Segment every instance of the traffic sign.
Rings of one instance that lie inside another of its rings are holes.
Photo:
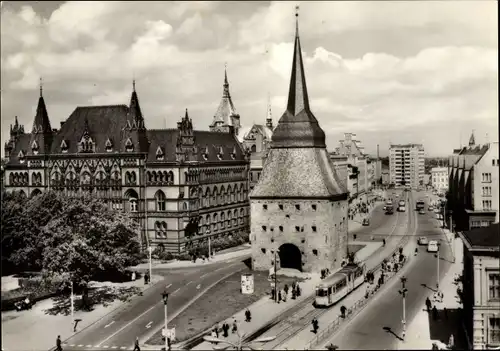
[[[162,329],[161,333],[163,337],[171,338],[169,339],[172,341],[174,341],[176,337],[175,326],[174,328],[168,329],[167,328],[167,333],[165,333],[165,328],[162,328]]]

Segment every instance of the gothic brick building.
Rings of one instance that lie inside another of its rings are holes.
[[[340,266],[347,253],[347,213],[348,209],[347,190],[337,174],[326,150],[325,134],[310,109],[297,25],[287,108],[272,135],[271,144],[260,179],[250,194],[251,208],[251,235],[253,267],[257,270],[269,270],[273,265],[277,249],[279,256],[278,268],[292,268],[308,272],[318,272],[322,269],[328,268],[333,271]]]
[[[31,133],[25,133],[23,126],[16,121],[10,132],[10,139],[5,145],[5,186],[8,191],[17,190],[28,196],[35,196],[48,189],[61,191],[70,196],[87,193],[103,199],[113,208],[129,212],[141,225],[140,240],[143,246],[159,246],[171,252],[182,252],[195,242],[239,232],[249,232],[248,174],[249,164],[248,157],[235,136],[238,123],[225,123],[229,119],[239,120],[239,116],[231,116],[232,107],[226,75],[222,100],[212,123],[218,127],[207,131],[194,130],[187,110],[174,129],[147,129],[134,86],[129,105],[89,106],[77,107],[65,122],[61,122],[60,130],[52,128],[41,88],[35,117]]]

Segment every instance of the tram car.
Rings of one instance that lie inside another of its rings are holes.
[[[331,276],[323,280],[316,288],[315,307],[328,307],[336,303],[349,294],[358,287],[364,283],[366,271],[366,265],[363,263],[358,264],[348,264],[339,271]]]

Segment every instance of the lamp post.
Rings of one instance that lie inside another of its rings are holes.
[[[440,242],[436,243],[438,244],[437,255],[436,254],[437,260],[437,276],[436,287],[439,292],[440,270],[439,272],[440,258]]]
[[[149,258],[149,280],[153,279],[152,278],[152,254],[153,248],[150,246],[148,246]]]
[[[71,293],[70,299],[71,303],[71,322],[72,330],[74,331],[73,323],[74,321],[74,294],[73,285],[73,281],[72,278],[70,283]]]
[[[274,254],[274,282],[275,298],[275,302],[278,302],[278,298],[277,279],[277,254],[279,253],[279,249],[277,248],[276,248],[272,250]]]
[[[403,314],[402,318],[403,330],[402,336],[404,342],[405,339],[406,333],[406,302],[405,297],[406,299],[406,294],[408,291],[408,290],[405,285],[407,280],[407,278],[403,276],[402,278],[401,276],[401,281],[402,287],[400,291],[399,289],[399,293],[402,295],[403,309]]]
[[[244,332],[240,334],[240,329],[238,324],[237,333],[238,337],[238,341],[235,343],[222,339],[207,335],[202,338],[208,342],[213,343],[220,344],[218,343],[226,344],[225,346],[221,345],[222,346],[214,345],[213,348],[215,350],[223,350],[227,349],[231,347],[239,351],[243,350],[245,348],[251,350],[259,350],[254,346],[250,344],[255,343],[264,343],[275,340],[277,336],[262,337],[244,344],[244,338],[246,335]]]
[[[164,314],[165,320],[164,324],[165,332],[165,351],[169,350],[168,349],[168,337],[169,339],[168,330],[168,319],[167,310],[168,298],[169,294],[166,290],[162,293],[162,297],[164,304]]]

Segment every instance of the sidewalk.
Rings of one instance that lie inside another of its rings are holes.
[[[170,262],[162,263],[154,259],[152,263],[152,268],[162,269],[175,268],[196,267],[203,266],[228,260],[232,259],[236,259],[251,254],[251,247],[249,243],[246,244],[242,245],[242,249],[235,251],[229,252],[217,253],[214,257],[209,260],[204,262],[202,259],[198,258],[195,263],[191,260],[189,261],[185,260],[181,261],[175,260]],[[129,268],[133,269],[149,269],[149,263],[145,262]]]
[[[455,262],[444,276],[440,280],[440,289],[443,293],[443,302],[434,302],[432,292],[428,296],[436,307],[439,315],[439,319],[435,321],[429,313],[424,309],[420,310],[412,321],[408,325],[406,341],[404,342],[398,341],[397,350],[408,349],[431,349],[433,343],[437,343],[442,346],[448,344],[450,335],[453,334],[455,343],[459,348],[466,349],[464,334],[461,328],[460,312],[457,310],[462,308],[462,304],[457,294],[457,288],[461,287],[461,282],[455,282],[455,279],[462,274],[463,268],[463,244],[460,238],[455,238],[453,242],[456,257]],[[446,234],[450,236],[449,231],[445,230]],[[446,313],[443,311],[446,307]]]
[[[80,320],[77,326],[77,333],[73,332],[73,324],[71,321],[71,316],[61,314],[55,315],[47,314],[46,311],[53,308],[55,304],[54,299],[48,299],[37,302],[31,310],[19,312],[15,311],[2,312],[2,346],[4,350],[15,351],[47,350],[55,346],[57,335],[61,335],[61,340],[65,340],[86,328],[122,306],[126,303],[117,298],[112,302],[108,304],[101,304],[94,306],[94,310],[89,312],[77,311],[74,314],[74,318]],[[163,279],[162,276],[152,275],[152,283],[145,286],[142,278],[132,282],[118,283],[96,283],[92,286],[110,286],[120,288],[136,288],[142,292],[144,291]],[[133,295],[126,301],[129,301],[138,295]]]

